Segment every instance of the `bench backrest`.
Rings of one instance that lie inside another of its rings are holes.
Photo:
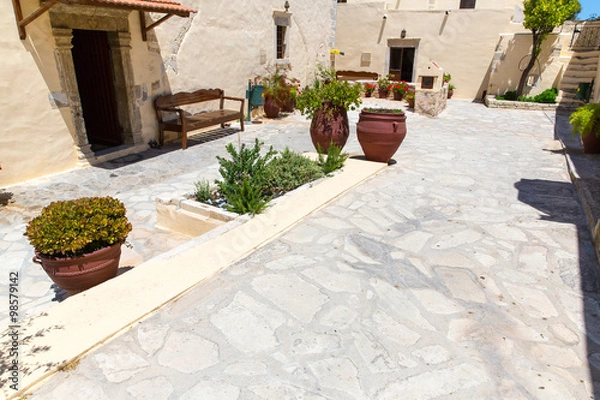
[[[361,71],[336,71],[336,78],[339,80],[357,80],[361,79],[370,80],[378,80],[378,74],[373,72]]]
[[[223,89],[200,89],[192,92],[180,92],[175,94],[160,96],[155,99],[155,105],[158,107],[175,107],[183,105],[187,105],[205,101],[218,100],[222,100],[224,95]]]

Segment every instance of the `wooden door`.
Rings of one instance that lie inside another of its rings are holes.
[[[113,68],[108,40],[108,33],[104,31],[78,30],[73,29],[72,53],[83,114],[89,143],[93,145],[116,146],[123,143],[122,134],[118,117],[118,110],[113,75]]]
[[[415,55],[415,48],[390,48],[390,58],[389,73],[393,80],[401,80],[403,81],[412,82],[413,78]]]

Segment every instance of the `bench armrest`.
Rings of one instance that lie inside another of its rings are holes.
[[[223,99],[226,100],[240,101],[241,102],[240,107],[240,112],[243,116],[244,110],[244,103],[245,99],[236,97],[224,96],[223,95]]]
[[[184,116],[184,112],[182,109],[173,107],[156,107],[156,111],[159,119],[159,123],[163,121],[163,117],[162,113],[165,112],[173,112],[177,113],[183,124]]]

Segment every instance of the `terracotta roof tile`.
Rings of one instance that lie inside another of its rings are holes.
[[[121,8],[151,12],[155,12],[173,14],[185,17],[189,16],[190,13],[196,12],[196,10],[184,6],[177,2],[169,0],[58,0],[67,4],[75,4],[96,6],[103,7],[110,7]]]

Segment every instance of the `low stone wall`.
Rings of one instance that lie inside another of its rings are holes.
[[[496,100],[495,96],[490,95],[485,97],[485,103],[488,108],[503,108],[525,110],[554,110],[560,105],[557,103],[552,104],[544,103],[520,102],[518,101]]]
[[[416,90],[415,95],[415,112],[431,117],[436,117],[446,108],[447,96],[447,88],[445,87],[437,91],[433,90]]]

